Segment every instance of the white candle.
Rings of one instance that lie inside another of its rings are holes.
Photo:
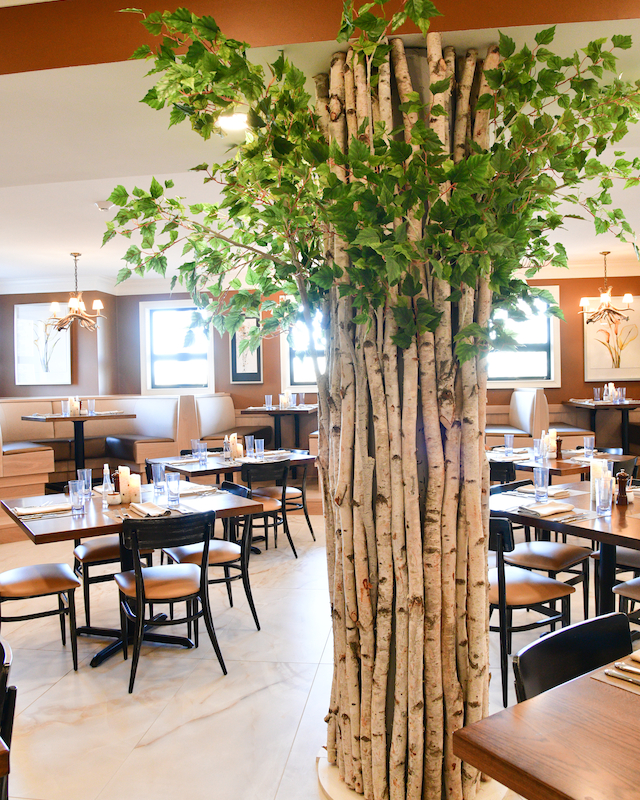
[[[122,500],[123,503],[127,503],[131,502],[130,489],[130,468],[125,466],[118,466],[119,480],[119,487]]]
[[[129,482],[130,502],[139,503],[141,502],[141,484],[140,475],[136,474],[132,474],[129,478]]]
[[[75,416],[79,415],[80,405],[79,401],[77,397],[70,397],[69,400],[70,415]]]
[[[557,439],[557,430],[555,429],[549,429],[549,435],[552,446],[553,444],[554,446]]]
[[[590,496],[592,500],[595,500],[595,480],[603,476],[604,468],[606,469],[606,461],[602,460],[603,459],[592,458],[590,464]]]

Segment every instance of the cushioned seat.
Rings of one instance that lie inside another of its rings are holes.
[[[165,438],[149,437],[136,434],[124,434],[116,436],[106,436],[106,455],[113,458],[123,461],[132,461],[137,464],[135,448],[138,443],[173,443],[173,439]]]
[[[619,569],[636,570],[640,571],[640,551],[626,547],[616,547],[616,567]],[[599,550],[591,554],[593,559],[599,560],[600,556]]]
[[[614,586],[613,592],[623,598],[636,602],[640,602],[640,578],[635,578],[631,580]],[[626,612],[626,604],[621,604],[621,611]]]
[[[153,567],[142,568],[142,575],[144,583],[145,598],[149,602],[167,600],[177,597],[193,595],[199,591],[201,578],[200,567],[193,564],[172,564]],[[128,597],[136,597],[136,591],[135,570],[115,574],[115,580],[121,592]]]
[[[518,544],[511,552],[505,554],[505,563],[525,568],[554,572],[561,572],[578,564],[591,555],[591,549],[579,546],[547,541],[535,541]]]
[[[117,535],[100,536],[86,540],[77,545],[73,552],[74,557],[81,563],[89,563],[101,561],[120,561],[120,549],[119,536]]]
[[[216,539],[211,539],[209,547],[209,557],[208,562],[210,565],[219,564],[240,558],[241,552],[241,547],[236,543],[224,540]],[[189,563],[200,564],[202,559],[202,546],[195,544],[172,548],[166,548],[164,551],[172,560],[178,563]]]
[[[0,597],[7,598],[35,597],[62,592],[78,588],[81,584],[68,564],[53,563],[14,568],[0,574]]]
[[[271,498],[265,497],[260,500],[263,507],[263,514],[272,514],[280,510],[282,506],[281,501]]]
[[[257,487],[253,488],[253,497],[264,497],[277,499],[281,497],[282,493],[281,487],[275,486],[267,486],[263,487]],[[302,491],[300,488],[292,486],[286,486],[285,497],[287,499],[296,499],[302,497]]]
[[[27,441],[17,441],[15,442],[3,442],[2,447],[2,451],[3,455],[18,454],[51,450],[53,449],[47,444]]]
[[[251,435],[258,439],[264,439],[265,447],[270,444],[272,435],[272,429],[268,426],[235,426],[230,428],[207,435],[201,437],[203,441],[211,442],[224,441],[224,437],[236,433],[239,439],[244,439],[245,436]]]
[[[525,607],[548,602],[567,596],[575,592],[575,588],[550,578],[517,567],[505,566],[506,590],[506,606],[511,607]],[[491,605],[497,606],[499,601],[498,586],[498,569],[491,569],[489,573],[489,601]]]

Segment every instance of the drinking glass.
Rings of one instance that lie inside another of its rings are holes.
[[[268,409],[272,408],[272,395],[265,395],[265,408],[269,408]]]
[[[255,439],[255,448],[256,458],[259,460],[264,460],[264,439]]]
[[[198,450],[199,466],[203,467],[207,467],[208,452],[207,441],[200,441],[198,444]]]
[[[79,481],[82,481],[84,489],[84,496],[87,498],[91,497],[92,489],[92,470],[89,468],[82,469],[77,469],[77,476]]]
[[[244,438],[246,449],[246,454],[247,458],[254,458],[254,436],[250,435],[246,435]]]
[[[583,439],[585,457],[590,458],[593,456],[595,444],[595,436],[584,436]]]
[[[297,405],[297,394],[295,393],[291,393],[290,398],[290,403],[291,407],[296,407]]]
[[[626,402],[626,387],[620,387],[619,391],[620,393],[620,402],[622,402],[622,403]]]
[[[69,489],[70,503],[71,501],[73,515],[83,514],[85,509],[84,506],[85,497],[84,490],[84,480],[74,480],[69,482]]]
[[[304,406],[305,404],[305,394],[304,392],[300,392],[299,394],[298,392],[298,405],[300,406]]]
[[[179,505],[180,489],[180,474],[176,472],[166,472],[165,478],[166,482],[168,501],[168,507],[174,507]]]
[[[543,461],[545,457],[544,446],[544,439],[534,439],[533,443],[534,461]]]
[[[599,387],[594,387],[593,390],[593,398],[596,402],[600,401],[601,395],[601,391]]]
[[[155,463],[152,466],[152,473],[154,489],[154,494],[164,494],[166,490],[165,475],[165,464]]]
[[[505,451],[505,455],[509,456],[513,455],[514,434],[504,434]]]
[[[534,476],[535,498],[536,502],[546,502],[548,499],[549,471],[547,467],[534,467]]]
[[[614,477],[604,476],[606,477],[599,477],[595,479],[595,491],[596,513],[600,515],[609,515],[611,512],[614,481]]]
[[[199,457],[200,440],[198,439],[191,439],[192,458],[193,457]]]
[[[64,399],[62,400],[61,401],[61,412],[63,416],[70,416],[70,402],[68,399]]]

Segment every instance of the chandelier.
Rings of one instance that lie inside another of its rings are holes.
[[[615,307],[612,302],[612,286],[607,287],[607,257],[611,251],[602,251],[600,254],[604,257],[604,288],[600,290],[600,303],[597,309],[592,311],[589,307],[589,299],[585,297],[581,298],[580,305],[582,309],[579,313],[586,314],[586,324],[604,322],[610,325],[614,325],[622,320],[629,321],[629,316],[625,315],[624,311]],[[633,301],[633,295],[630,293],[625,293],[623,297],[623,301],[627,306],[626,311],[633,310],[629,307]]]
[[[87,313],[85,304],[82,298],[82,293],[78,291],[78,259],[81,254],[72,252],[70,255],[74,258],[75,284],[75,290],[71,295],[68,302],[68,306],[69,312],[64,316],[60,318],[60,303],[53,301],[50,307],[51,321],[55,326],[58,331],[64,330],[70,327],[73,322],[77,321],[79,325],[93,332],[97,331],[97,319],[101,317],[100,311],[104,308],[102,301],[97,298],[93,303],[92,309],[97,313],[93,314]]]

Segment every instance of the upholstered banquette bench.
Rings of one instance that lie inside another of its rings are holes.
[[[232,397],[224,392],[211,395],[197,395],[192,398],[195,408],[195,428],[194,437],[207,441],[209,447],[221,447],[225,436],[234,433],[238,435],[239,440],[243,440],[245,436],[250,435],[264,439],[266,447],[270,444],[272,437],[272,428],[270,424],[246,424],[246,417],[241,424],[236,424],[236,413]]]

